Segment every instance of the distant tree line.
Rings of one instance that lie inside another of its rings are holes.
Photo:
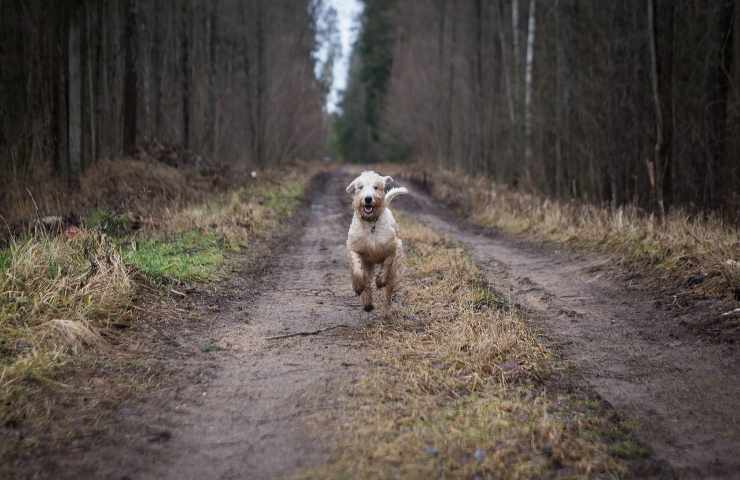
[[[503,183],[561,198],[574,198],[617,206],[629,203],[643,206],[659,213],[678,205],[691,209],[721,210],[736,220],[740,206],[740,34],[740,13],[734,0],[627,0],[614,2],[586,0],[367,0],[351,62],[350,76],[336,130],[342,156],[352,161],[416,159],[435,166],[460,168],[474,174],[491,176]]]
[[[73,184],[85,168],[99,159],[134,153],[139,146],[155,141],[184,148],[217,163],[243,162],[260,167],[290,159],[315,157],[323,150],[326,134],[324,103],[325,88],[316,77],[317,25],[322,6],[318,0],[22,0],[0,0],[0,171],[6,180],[61,174]]]

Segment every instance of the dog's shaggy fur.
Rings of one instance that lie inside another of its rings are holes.
[[[393,293],[397,284],[403,253],[402,241],[398,236],[398,226],[388,206],[393,199],[402,194],[408,193],[406,188],[392,188],[386,193],[385,189],[394,180],[389,176],[382,176],[373,171],[365,171],[347,186],[346,191],[353,195],[353,204],[354,214],[348,234],[347,244],[353,289],[361,298],[365,311],[373,310],[372,285],[373,276],[376,265],[380,265],[380,271],[375,279],[377,289],[385,289],[386,304],[390,306]]]

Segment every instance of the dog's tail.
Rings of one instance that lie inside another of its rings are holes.
[[[388,191],[385,196],[385,202],[388,206],[392,201],[392,200],[401,195],[409,193],[406,187],[398,187],[397,188],[393,188]]]

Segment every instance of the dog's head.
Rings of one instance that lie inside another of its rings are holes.
[[[346,191],[353,196],[353,207],[359,216],[363,219],[369,221],[375,221],[383,213],[386,186],[394,180],[389,176],[383,176],[373,171],[364,171],[347,186]]]

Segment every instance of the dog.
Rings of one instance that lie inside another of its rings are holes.
[[[346,192],[353,195],[353,217],[348,233],[347,244],[353,291],[360,296],[365,311],[369,312],[373,310],[372,283],[375,267],[380,265],[380,271],[375,279],[375,284],[378,289],[385,289],[386,306],[390,307],[393,294],[397,284],[403,253],[403,245],[399,235],[399,228],[389,207],[395,197],[409,192],[405,187],[386,189],[393,181],[392,177],[381,175],[373,171],[364,171],[347,186]]]

